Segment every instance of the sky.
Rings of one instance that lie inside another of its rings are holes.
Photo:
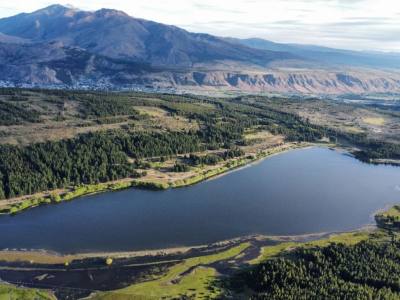
[[[122,10],[132,16],[178,26],[193,32],[202,32],[222,36],[228,36],[242,38],[259,37],[277,42],[309,44],[313,44],[346,49],[388,51],[400,52],[400,0],[394,0],[163,0],[70,0],[66,1],[30,0],[18,1],[0,0],[0,17],[6,17],[22,12],[30,12],[57,3],[64,5],[68,4],[84,10],[94,10],[102,8],[110,8]]]

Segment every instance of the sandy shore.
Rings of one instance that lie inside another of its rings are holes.
[[[133,251],[90,252],[86,253],[68,254],[63,254],[43,249],[41,250],[14,250],[10,249],[0,250],[0,261],[5,261],[9,262],[16,261],[25,261],[33,263],[41,263],[58,264],[80,259],[101,258],[105,258],[109,257],[116,258],[154,257],[160,257],[170,255],[183,255],[194,250],[201,250],[203,253],[215,251],[222,248],[236,245],[244,242],[253,241],[290,242],[306,242],[326,238],[337,234],[365,231],[371,231],[377,228],[375,225],[365,225],[359,229],[350,231],[336,232],[329,232],[313,233],[297,235],[283,235],[279,236],[267,235],[252,235],[235,238],[221,241],[207,245],[187,246],[167,248]]]

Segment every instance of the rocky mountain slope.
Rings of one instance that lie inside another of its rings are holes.
[[[108,83],[112,81],[116,84],[124,79],[117,77],[126,74],[134,76],[157,71],[147,64],[130,61],[124,61],[95,54],[86,51],[78,48],[65,47],[59,42],[42,44],[37,43],[23,44],[10,44],[0,43],[0,80],[13,82],[21,84],[26,83],[47,84],[74,85],[81,81],[96,81]]]
[[[310,93],[355,93],[400,92],[400,72],[396,72],[397,56],[380,54],[379,59],[372,60],[363,53],[325,48],[321,47],[278,44],[262,40],[244,40],[221,38],[205,34],[192,33],[176,27],[131,17],[120,11],[105,9],[93,12],[84,11],[59,5],[54,5],[29,14],[25,13],[0,20],[0,81],[15,85],[28,84],[43,86],[109,88],[134,87],[144,85],[150,88],[157,88],[225,90],[237,90],[253,92]],[[387,69],[389,62],[393,68]]]
[[[344,71],[310,70],[271,70],[266,72],[258,72],[246,73],[219,71],[203,72],[194,72],[177,75],[170,79],[171,83],[178,86],[190,86],[194,89],[201,87],[211,89],[221,89],[251,92],[303,93],[310,94],[340,94],[353,93],[357,94],[364,93],[384,93],[389,92],[400,93],[400,74],[380,71]]]
[[[174,26],[170,26],[129,16],[123,12],[109,9],[103,9],[93,12],[83,11],[58,5],[54,5],[29,14],[21,14],[8,18],[0,19],[0,32],[8,35],[31,40],[38,42],[60,41],[66,46],[80,47],[94,53],[116,58],[145,62],[149,62],[155,65],[165,65],[178,67],[187,66],[192,66],[197,63],[207,62],[213,60],[230,60],[264,65],[273,60],[294,58],[294,55],[275,51],[261,50],[231,43],[220,38],[205,34],[199,34],[191,33]]]

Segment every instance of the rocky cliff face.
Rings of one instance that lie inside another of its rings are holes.
[[[389,72],[370,72],[352,71],[348,72],[344,71],[332,72],[324,70],[300,71],[276,71],[272,70],[264,72],[245,74],[247,73],[223,72],[192,72],[184,74],[174,74],[170,79],[171,84],[179,86],[190,86],[207,88],[220,88],[253,92],[310,93],[339,94],[342,93],[373,93],[400,92],[400,74]]]

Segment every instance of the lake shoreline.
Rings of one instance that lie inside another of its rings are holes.
[[[311,187],[317,186],[324,190],[325,184],[329,189],[334,181],[319,175],[314,181],[306,180],[304,184],[301,178],[307,178],[306,174],[322,174],[326,158],[329,166],[336,166],[328,174],[338,174],[342,179],[343,164],[352,163],[360,173],[368,170],[374,174],[376,168],[350,158],[350,155],[342,155],[342,150],[330,147],[311,147],[317,145],[309,145],[304,149],[300,149],[261,163],[262,159],[234,169],[247,168],[228,177],[188,188],[159,192],[132,189],[122,192],[91,196],[67,205],[44,207],[15,217],[3,217],[1,220],[5,230],[1,248],[10,252],[39,253],[51,254],[53,250],[55,255],[63,254],[118,255],[122,252],[130,256],[147,255],[158,253],[175,253],[203,247],[209,244],[231,238],[257,234],[277,236],[340,231],[354,229],[373,222],[371,214],[378,212],[387,204],[398,200],[397,194],[390,193],[376,205],[373,205],[376,194],[370,200],[372,207],[360,213],[354,212],[349,214],[349,219],[339,226],[336,217],[331,218],[332,210],[321,207],[320,197],[312,197],[313,209],[319,207],[326,218],[317,215],[309,217],[318,220],[302,228],[297,227],[300,221],[296,205],[305,205],[310,195],[300,204],[299,200],[285,202],[280,197],[282,191],[285,199],[296,199],[299,193],[292,194],[286,187],[291,186],[295,192],[309,182]],[[287,211],[291,222],[282,223],[283,228],[278,225],[281,220],[280,207],[286,211],[292,205],[288,204],[293,202],[294,212]],[[199,211],[207,210],[211,207],[211,215],[215,218],[205,223],[203,217],[195,214]],[[60,232],[76,237],[70,243],[61,239],[57,242]],[[244,219],[244,226],[232,224],[227,227],[223,222],[237,220]],[[190,236],[190,227],[198,231],[201,238]],[[222,233],[203,236],[206,227],[208,232],[220,230]],[[18,235],[25,236],[31,231],[27,240],[18,240]],[[252,191],[256,191],[261,197],[252,198]],[[354,190],[352,183],[339,179],[347,185]],[[394,177],[390,186],[395,187],[397,183]],[[249,168],[247,166],[257,164],[262,166]],[[274,210],[274,200],[280,205]],[[231,228],[226,233],[220,229]],[[390,168],[390,175],[397,174]],[[164,233],[157,239],[157,232]],[[146,235],[146,227],[152,234]],[[364,202],[362,197],[355,202]],[[162,226],[153,225],[159,221]],[[248,176],[255,174],[253,180]],[[102,228],[98,237],[97,230]],[[179,232],[176,236],[170,232]],[[352,221],[356,216],[359,221]],[[33,243],[32,236],[37,236]],[[116,243],[110,247],[109,242]],[[310,168],[313,164],[317,169]],[[130,231],[125,229],[133,226]],[[215,200],[212,195],[218,195]],[[245,191],[243,195],[238,192]],[[344,205],[349,202],[344,200]]]
[[[176,278],[190,278],[192,270],[203,270],[202,268],[212,268],[216,270],[212,278],[220,278],[254,266],[274,257],[278,257],[286,252],[290,252],[300,248],[311,249],[326,247],[333,243],[338,243],[350,247],[379,235],[382,240],[389,236],[377,226],[364,226],[355,230],[338,232],[275,236],[263,235],[256,235],[228,240],[201,248],[190,249],[184,253],[181,248],[178,252],[161,253],[119,252],[89,253],[79,257],[60,255],[56,257],[57,261],[49,261],[25,260],[31,256],[30,252],[19,252],[24,259],[4,260],[4,252],[0,251],[0,270],[4,275],[4,284],[14,284],[42,289],[48,287],[50,283],[56,293],[60,293],[65,288],[71,287],[81,299],[95,295],[112,295],[126,288],[138,288],[140,296],[140,286],[148,284],[171,284],[179,286],[180,283],[175,281]],[[94,284],[102,283],[102,290],[91,288]],[[140,270],[147,272],[144,278]],[[96,275],[87,277],[88,272]],[[104,277],[110,278],[104,283]],[[112,280],[117,275],[118,281]],[[126,274],[121,270],[129,270]],[[67,281],[68,287],[64,286]],[[43,275],[38,276],[38,272]]]
[[[124,178],[112,181],[95,184],[90,184],[41,192],[35,194],[0,200],[0,217],[3,215],[15,215],[23,212],[27,210],[50,204],[52,205],[77,199],[81,197],[133,188],[153,190],[164,190],[176,188],[182,188],[197,184],[208,180],[212,180],[228,174],[259,163],[268,158],[298,149],[305,149],[315,147],[324,147],[342,153],[347,153],[354,157],[353,152],[355,148],[328,143],[316,143],[294,142],[292,143],[286,143],[259,151],[250,158],[248,153],[238,158],[231,159],[223,164],[212,168],[201,170],[193,175],[184,179],[180,179],[179,176],[171,181],[167,182],[152,179]]]
[[[241,157],[230,160],[223,165],[203,171],[201,171],[193,176],[183,179],[178,179],[172,182],[161,182],[154,180],[143,180],[131,178],[125,178],[113,181],[96,184],[92,184],[79,186],[68,189],[58,189],[20,197],[1,200],[0,211],[0,217],[3,215],[14,215],[30,209],[39,207],[43,205],[56,204],[77,199],[81,197],[102,193],[122,190],[132,188],[155,190],[166,190],[172,188],[181,188],[186,187],[223,176],[233,172],[260,162],[276,155],[282,154],[295,149],[304,149],[316,146],[332,146],[331,144],[327,145],[323,144],[309,143],[287,143],[259,152],[250,158],[247,153]]]
[[[215,249],[225,248],[229,248],[235,245],[250,241],[258,241],[278,243],[289,242],[296,242],[303,243],[321,240],[335,236],[345,234],[365,232],[371,232],[377,228],[376,224],[367,224],[356,229],[345,231],[339,231],[312,233],[308,233],[295,235],[270,235],[258,234],[248,235],[220,241],[208,244],[190,246],[170,247],[155,249],[124,251],[99,251],[68,253],[63,253],[51,250],[43,249],[32,250],[24,249],[4,249],[0,250],[0,261],[9,262],[18,262],[29,261],[29,258],[35,257],[38,260],[30,260],[31,263],[62,263],[73,260],[82,260],[98,258],[105,258],[112,257],[113,259],[130,258],[144,258],[159,257],[173,255],[185,255],[193,251],[200,251],[211,252]]]

